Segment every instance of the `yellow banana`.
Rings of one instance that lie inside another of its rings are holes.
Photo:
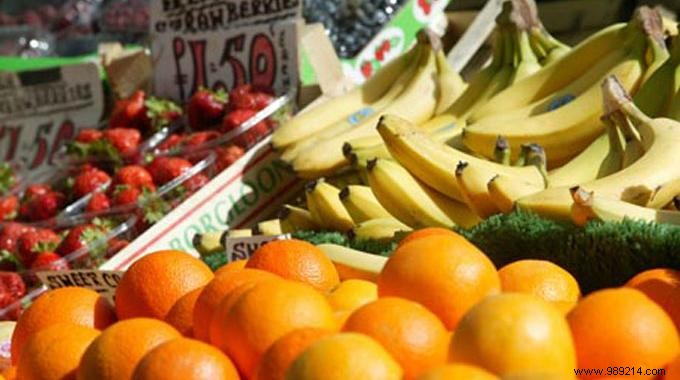
[[[307,210],[291,205],[284,205],[278,215],[281,225],[282,232],[288,233],[298,231],[302,231],[319,230],[320,228],[319,224],[314,221],[310,212]]]
[[[356,185],[343,188],[339,194],[341,202],[352,218],[355,224],[359,224],[368,220],[386,218],[392,217],[386,209],[382,206],[373,193],[370,187]]]
[[[491,177],[488,177],[489,173],[477,171],[474,167],[470,167],[467,162],[461,161],[457,166],[455,172],[456,179],[466,204],[481,218],[487,218],[501,211],[494,203],[487,189],[487,184],[495,174],[491,174]]]
[[[388,258],[386,257],[352,249],[342,246],[334,244],[320,244],[316,246],[322,250],[327,257],[338,267],[340,273],[350,268],[350,272],[363,278],[375,280],[382,270]]]
[[[412,230],[411,228],[391,217],[386,218],[370,219],[356,225],[350,232],[350,236],[355,239],[367,240],[390,241],[397,232],[407,232]]]
[[[235,229],[233,230],[229,230],[225,233],[227,233],[227,237],[234,238],[247,237],[251,237],[252,235],[252,230],[250,229]]]
[[[284,234],[283,229],[281,223],[279,219],[273,219],[271,220],[267,220],[259,223],[254,227],[253,232],[254,235],[272,236]]]
[[[517,179],[501,175],[497,175],[490,180],[487,185],[487,189],[492,202],[495,205],[497,209],[506,214],[512,212],[514,208],[515,201],[526,196],[537,193],[543,190],[544,188]]]
[[[436,53],[436,61],[439,85],[439,95],[436,108],[435,109],[435,114],[439,114],[446,110],[464,92],[467,87],[467,85],[460,75],[449,64],[443,51],[439,49]]]
[[[348,232],[354,225],[353,220],[339,199],[339,194],[340,190],[322,180],[316,180],[306,184],[305,191],[307,206],[313,219],[321,228],[342,232]]]

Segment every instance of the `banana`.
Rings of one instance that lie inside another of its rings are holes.
[[[302,231],[319,230],[320,228],[319,224],[314,221],[310,212],[304,209],[290,205],[284,205],[277,216],[280,220],[281,228],[284,233],[289,233],[297,231]]]
[[[382,270],[387,260],[386,257],[352,249],[342,246],[334,244],[320,244],[316,246],[322,250],[329,259],[335,264],[342,279],[355,278],[365,279],[375,281]]]
[[[460,189],[466,204],[479,216],[485,219],[501,211],[494,203],[487,189],[487,184],[490,180],[487,173],[478,171],[473,167],[469,167],[468,162],[460,161],[455,170],[455,174],[459,189]]]
[[[347,117],[342,119],[311,135],[292,144],[281,154],[280,159],[289,163],[293,163],[298,156],[307,150],[309,150],[319,143],[332,138],[361,125],[366,122],[376,117],[376,114],[382,111],[392,103],[409,85],[418,71],[419,63],[423,58],[423,56],[429,56],[431,48],[420,43],[416,45],[417,58],[396,80],[382,97],[372,105],[370,109],[364,108]]]
[[[376,198],[369,186],[360,186],[356,185],[343,188],[339,193],[339,197],[343,205],[347,209],[355,224],[361,223],[371,219],[390,218],[391,216],[384,208]]]
[[[532,48],[537,55],[542,66],[545,66],[558,60],[568,53],[571,49],[570,47],[564,44],[549,34],[542,25],[534,27],[530,29],[530,40]]]
[[[366,240],[389,241],[394,237],[395,233],[400,232],[407,232],[412,230],[411,228],[391,217],[385,218],[371,219],[360,223],[351,230],[350,235],[353,239]]]
[[[607,123],[607,133],[602,135],[577,156],[562,167],[553,170],[548,173],[548,182],[551,187],[573,186],[607,176],[621,170],[623,159],[624,145],[621,134],[617,127],[607,119],[603,117],[603,122]]]
[[[222,239],[222,243],[224,244],[224,240],[226,237],[231,238],[252,237],[252,230],[250,229],[233,229],[235,230],[230,230],[226,231],[226,236],[223,235]]]
[[[491,200],[498,210],[506,214],[512,212],[514,208],[515,201],[526,196],[537,193],[543,190],[543,188],[517,179],[501,175],[496,175],[487,183],[487,189]]]
[[[379,115],[375,115],[366,119],[361,123],[348,131],[332,138],[322,141],[301,153],[293,162],[293,167],[299,176],[306,178],[314,178],[330,174],[348,164],[343,155],[342,148],[344,142],[355,138],[375,135],[375,125],[379,119]],[[437,103],[437,89],[435,56],[430,48],[422,65],[413,79],[401,95],[380,113],[398,115],[417,124],[423,123],[432,117]]]
[[[486,157],[493,157],[493,146],[498,134],[508,138],[512,151],[518,151],[521,144],[536,143],[542,146],[547,154],[549,167],[556,167],[565,163],[583,150],[605,131],[605,125],[599,120],[603,110],[601,105],[602,93],[600,84],[593,86],[568,104],[548,112],[526,118],[512,120],[512,123],[499,123],[495,121],[486,122],[482,120],[474,124],[467,126],[463,133],[463,141],[468,148]],[[644,72],[644,54],[647,44],[645,39],[639,38],[633,48],[634,54],[613,73],[621,82],[627,91],[635,90]]]
[[[271,219],[273,220],[268,220],[258,223],[253,229],[253,235],[272,236],[280,235],[284,233],[281,223],[279,219]]]
[[[354,89],[343,95],[331,99],[297,115],[279,127],[272,136],[272,143],[277,149],[281,149],[316,133],[346,117],[358,113],[362,114],[373,113],[372,104],[382,98],[392,85],[417,58],[419,54],[419,48],[414,48],[402,56],[391,61],[361,86]]]
[[[574,223],[578,225],[585,225],[588,221],[593,219],[607,221],[622,221],[625,219],[640,220],[648,222],[671,224],[680,225],[680,212],[676,211],[660,210],[641,206],[614,199],[599,196],[580,187],[570,189],[573,200],[573,204],[571,210],[571,216]]]
[[[439,85],[439,96],[435,110],[435,114],[439,114],[446,110],[464,92],[467,87],[467,85],[460,75],[449,64],[443,51],[439,49],[436,53],[436,61]]]
[[[511,154],[509,145],[506,139],[502,136],[498,136],[494,149],[494,161],[498,163],[506,166],[510,165],[511,158]]]
[[[212,231],[208,232],[194,235],[192,242],[194,248],[198,251],[201,256],[205,256],[216,253],[220,252],[224,252],[224,248],[223,241],[226,231]]]
[[[393,159],[385,145],[381,143],[372,146],[360,148],[355,148],[351,143],[347,142],[343,145],[342,150],[343,154],[347,160],[349,162],[353,165],[358,165],[362,166],[370,159],[376,158]]]
[[[393,216],[410,227],[417,228],[430,226],[451,227],[456,225],[428,194],[423,185],[410,175],[408,171],[396,163],[388,160],[380,159],[369,161],[367,168],[367,177],[372,191],[382,206]]]
[[[309,182],[305,187],[305,191],[307,206],[314,221],[323,228],[336,231],[343,232],[349,231],[354,225],[352,218],[339,199],[340,190],[320,179]]]
[[[680,123],[673,120],[664,118],[650,119],[638,109],[615,78],[609,76],[603,84],[603,92],[609,113],[620,112],[625,114],[636,122],[645,152],[643,156],[626,168],[608,176],[582,184],[584,188],[595,192],[599,195],[643,206],[647,206],[652,203],[663,206],[671,201],[675,195],[680,194],[680,169],[677,164],[680,154],[677,147],[680,142]],[[568,187],[557,187],[520,199],[517,203],[519,207],[529,209],[547,216],[562,219],[569,215],[572,202]]]
[[[348,171],[343,171],[332,176],[325,177],[325,181],[330,184],[338,188],[343,188],[350,185],[366,185],[360,173],[356,170],[346,170]]]
[[[522,178],[526,181],[541,186],[544,181],[542,174],[534,166],[520,167],[506,166],[480,159],[433,140],[419,130],[410,123],[402,119],[390,115],[382,117],[377,128],[393,158],[408,170],[412,175],[443,194],[453,199],[464,201],[454,171],[460,161],[466,162],[480,171],[484,171],[488,177],[484,183],[497,174],[503,174],[508,176]]]
[[[601,59],[622,46],[629,37],[631,28],[624,23],[620,23],[608,27],[594,34],[573,48],[560,59],[547,65],[533,75],[516,83],[511,87],[499,93],[472,113],[472,119],[478,120],[488,116],[497,115],[526,106],[560,90],[585,74],[591,67],[596,66]]]
[[[677,36],[672,39],[670,57],[649,79],[634,96],[634,102],[642,112],[651,117],[668,117],[676,120],[680,115],[677,111],[678,107],[676,98],[680,90],[680,37]]]
[[[511,85],[523,79],[540,70],[542,67],[531,46],[530,37],[528,31],[517,28],[513,34],[515,46],[515,53],[517,56],[518,63],[513,76],[510,82]]]

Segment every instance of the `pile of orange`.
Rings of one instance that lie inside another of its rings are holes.
[[[642,370],[629,379],[680,380],[680,342],[677,329],[680,322],[680,273],[670,270],[651,270],[637,275],[625,287],[598,291],[582,298],[576,281],[566,270],[546,261],[522,260],[497,269],[487,256],[462,237],[446,229],[432,228],[413,232],[401,242],[374,281],[357,278],[340,278],[335,266],[318,247],[299,240],[275,241],[262,247],[247,261],[233,262],[212,273],[203,262],[179,251],[163,251],[149,254],[132,265],[120,281],[113,307],[93,291],[77,288],[65,288],[46,293],[21,315],[12,338],[12,367],[3,374],[10,379],[73,379],[84,380],[165,379],[343,380],[347,379],[404,380],[576,379],[574,369],[632,367]],[[611,376],[579,375],[581,379],[615,379]]]

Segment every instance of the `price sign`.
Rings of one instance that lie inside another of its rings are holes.
[[[286,240],[291,238],[291,234],[282,234],[284,235],[262,236],[257,236],[234,238],[227,237],[225,243],[225,251],[229,262],[245,259],[249,259],[256,250],[263,245],[269,242],[277,240]]]
[[[19,163],[21,167],[34,173],[48,170],[61,146],[67,141],[73,139],[80,128],[96,126],[102,115],[104,103],[102,87],[97,67],[93,64],[88,63],[43,70],[26,71],[17,73],[0,72],[0,160]]]
[[[36,274],[40,281],[50,289],[55,289],[74,286],[87,288],[97,292],[107,299],[112,302],[115,295],[115,291],[124,273],[123,271],[103,271],[94,269],[88,270],[88,269],[83,270],[49,271],[38,271]]]
[[[248,0],[240,1],[191,1],[191,5],[183,4],[182,11],[171,11],[170,0],[154,1],[151,28],[151,47],[154,65],[154,88],[157,95],[183,101],[200,87],[228,90],[241,84],[247,83],[272,89],[278,93],[284,93],[298,84],[297,23],[294,18],[299,15],[300,2],[295,0],[263,1]],[[269,18],[271,22],[247,25],[243,24]],[[263,11],[264,3],[280,5],[266,8],[269,12]],[[214,18],[208,17],[211,13],[205,9],[211,9],[216,12]],[[231,17],[228,9],[240,9]],[[252,11],[251,7],[257,7],[257,12]]]

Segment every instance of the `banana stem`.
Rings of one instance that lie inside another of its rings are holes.
[[[527,161],[528,149],[528,145],[524,144],[522,146],[521,144],[520,152],[517,159],[514,164],[514,166],[525,166]]]
[[[538,144],[532,143],[531,144],[527,144],[526,165],[532,165],[536,167],[539,171],[543,177],[544,181],[544,186],[547,187],[548,185],[547,160],[546,154],[544,148]]]
[[[502,136],[498,136],[495,146],[494,151],[494,157],[497,162],[509,166],[511,163],[511,148],[507,139]]]
[[[618,128],[614,122],[607,116],[606,116],[601,119],[607,126],[607,133],[609,141],[610,149],[611,150],[620,155],[624,154],[625,148],[625,143]]]

